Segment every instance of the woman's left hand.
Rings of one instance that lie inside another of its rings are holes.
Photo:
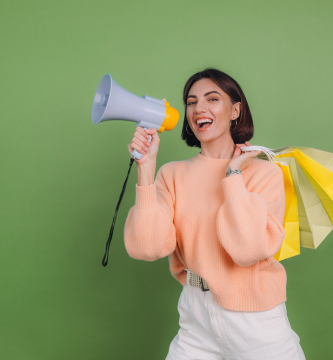
[[[232,171],[237,169],[242,170],[249,166],[251,162],[251,159],[260,154],[263,151],[259,150],[256,151],[254,150],[242,153],[240,147],[247,146],[251,146],[253,145],[246,141],[245,144],[236,144],[236,146],[232,159],[227,163],[226,170],[227,173],[229,169]],[[233,175],[232,172],[230,175],[227,176]]]

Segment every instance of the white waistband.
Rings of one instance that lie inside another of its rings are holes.
[[[188,269],[184,269],[187,273],[187,284],[190,285],[190,275],[192,272]]]

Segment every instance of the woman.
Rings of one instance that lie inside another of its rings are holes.
[[[285,235],[283,224],[285,205],[284,183],[282,171],[276,164],[256,158],[261,151],[241,152],[240,147],[249,145],[254,132],[252,117],[244,94],[237,82],[225,73],[215,69],[207,69],[191,76],[184,87],[183,98],[185,105],[185,113],[182,136],[188,146],[201,148],[201,152],[188,160],[168,162],[160,168],[154,181],[157,154],[160,140],[156,128],[145,130],[137,126],[134,137],[128,147],[130,153],[135,149],[144,154],[140,160],[136,160],[138,176],[135,205],[130,209],[125,223],[124,236],[126,250],[132,258],[150,261],[169,256],[170,272],[184,286],[178,304],[180,329],[170,346],[166,360],[199,359],[252,360],[304,360],[305,356],[299,343],[300,339],[290,326],[285,308],[287,279],[284,266],[273,258],[281,246]],[[147,142],[148,134],[152,135],[152,143]]]

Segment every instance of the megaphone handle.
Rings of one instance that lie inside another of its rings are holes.
[[[131,155],[132,159],[140,160],[141,158],[144,154],[139,153],[136,149],[134,149]],[[150,143],[152,139],[152,137],[150,134],[149,137],[148,142]],[[147,127],[143,127],[144,130],[151,129]]]

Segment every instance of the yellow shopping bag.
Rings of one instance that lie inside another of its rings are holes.
[[[299,227],[298,212],[297,201],[297,197],[288,162],[278,161],[273,161],[280,167],[283,172],[284,177],[285,199],[285,212],[283,224],[286,234],[281,247],[278,252],[274,256],[274,258],[279,261],[287,258],[295,256],[300,254],[300,244]]]

